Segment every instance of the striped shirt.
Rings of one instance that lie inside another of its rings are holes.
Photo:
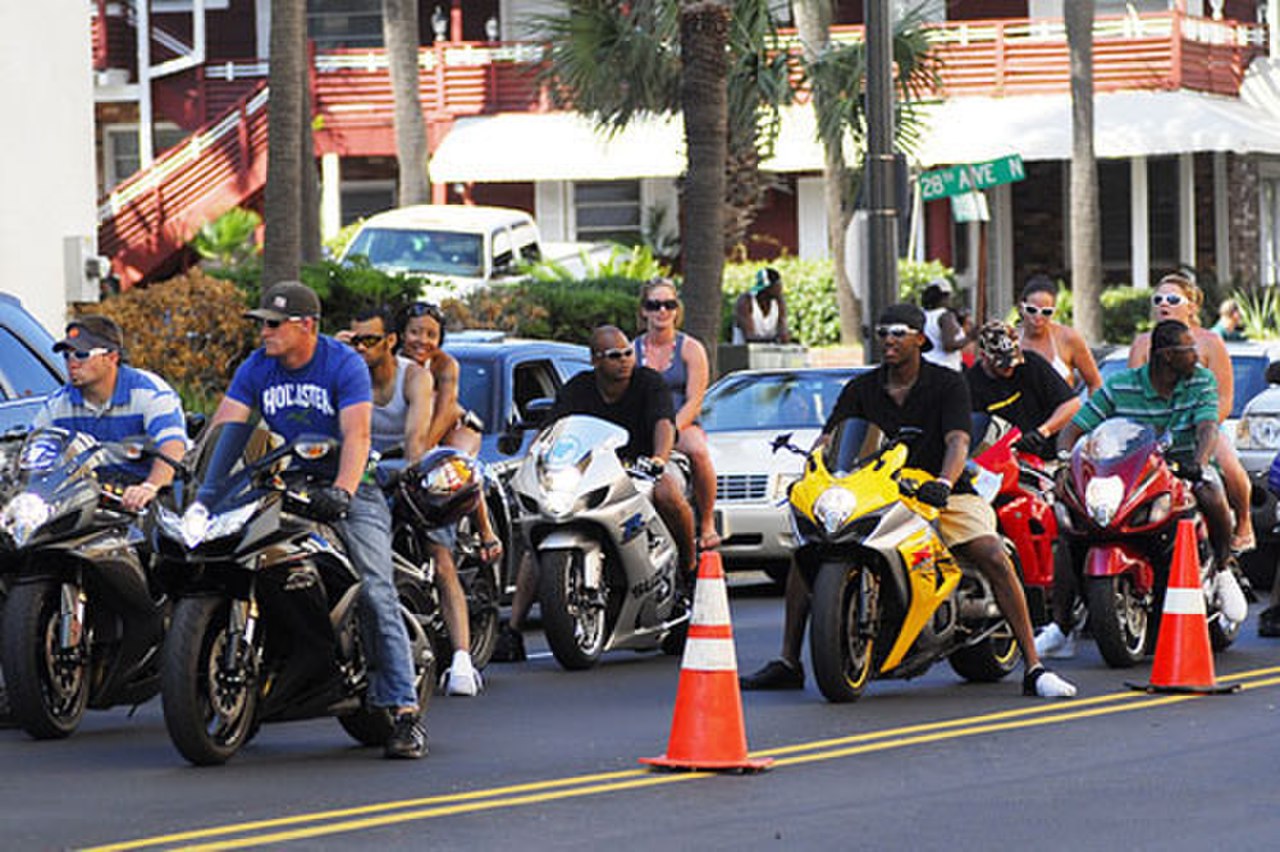
[[[1158,431],[1169,431],[1174,451],[1193,451],[1196,445],[1196,425],[1207,421],[1216,423],[1218,398],[1217,385],[1213,372],[1198,364],[1192,376],[1177,383],[1170,398],[1161,397],[1150,383],[1148,365],[1119,372],[1111,376],[1098,391],[1093,393],[1071,421],[1087,433],[1107,419],[1122,417],[1153,426]]]
[[[116,441],[146,435],[156,448],[169,441],[178,440],[187,445],[185,419],[178,394],[162,379],[148,371],[121,365],[118,370],[114,391],[109,401],[104,406],[96,406],[86,400],[81,390],[68,384],[53,393],[35,419],[33,428],[54,427],[90,434],[100,441]],[[124,473],[144,479],[152,464],[147,460],[129,465]]]

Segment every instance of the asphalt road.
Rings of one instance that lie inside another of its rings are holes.
[[[420,762],[390,762],[352,744],[334,720],[267,726],[245,751],[224,768],[188,767],[168,743],[157,701],[137,709],[90,713],[82,730],[67,741],[33,743],[18,731],[0,731],[0,799],[4,811],[0,848],[260,848],[276,843],[309,849],[779,849],[810,848],[910,849],[1112,849],[1275,848],[1280,829],[1276,775],[1280,762],[1280,642],[1257,639],[1251,620],[1236,648],[1218,657],[1218,680],[1245,685],[1234,696],[1150,696],[1124,689],[1124,680],[1143,680],[1148,670],[1108,671],[1091,645],[1057,667],[1081,686],[1081,698],[1064,703],[1022,698],[1016,678],[994,685],[965,685],[942,664],[914,682],[874,682],[857,705],[829,706],[816,691],[743,694],[751,752],[777,759],[771,771],[753,776],[648,772],[635,761],[665,751],[678,675],[678,659],[623,652],[588,673],[564,673],[544,651],[540,633],[527,634],[533,658],[525,664],[490,666],[488,692],[476,699],[436,697],[429,713],[431,755]],[[765,588],[735,583],[732,605],[740,668],[753,669],[777,649],[782,603]]]

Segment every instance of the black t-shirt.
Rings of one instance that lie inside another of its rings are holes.
[[[890,371],[884,364],[849,381],[842,391],[823,431],[829,433],[843,420],[849,417],[858,417],[873,423],[887,436],[895,436],[904,427],[915,427],[923,433],[910,445],[907,465],[940,476],[946,451],[945,436],[954,430],[969,433],[971,424],[969,392],[964,380],[958,372],[927,362],[922,362],[917,380],[900,407],[884,388]],[[957,491],[963,490],[963,480],[958,485]]]
[[[998,416],[1016,426],[1024,433],[1029,433],[1045,422],[1060,405],[1073,397],[1072,390],[1047,360],[1035,353],[1024,350],[1024,362],[1016,366],[1009,378],[994,377],[988,374],[979,363],[968,368],[965,372],[974,411]]]
[[[629,442],[619,450],[619,456],[627,460],[633,460],[640,456],[651,456],[654,450],[653,439],[656,424],[663,419],[674,421],[672,397],[660,374],[650,368],[637,366],[623,395],[616,402],[608,403],[599,392],[594,371],[586,371],[578,374],[562,387],[548,416],[548,424],[571,414],[584,414],[597,417],[626,428],[630,436]]]

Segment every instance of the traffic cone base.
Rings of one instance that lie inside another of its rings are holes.
[[[666,753],[659,757],[639,759],[642,764],[667,769],[761,771],[772,763],[771,759],[748,758],[745,729],[724,574],[719,554],[708,550],[701,557],[688,636],[685,646],[670,737]]]
[[[1179,522],[1150,681],[1146,684],[1126,683],[1130,688],[1151,693],[1206,694],[1224,694],[1236,691],[1240,685],[1218,686],[1216,681],[1201,581],[1194,521],[1185,518]]]

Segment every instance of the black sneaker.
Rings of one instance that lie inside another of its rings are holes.
[[[805,677],[803,666],[799,664],[793,665],[779,658],[769,662],[756,672],[739,678],[740,687],[745,690],[799,690],[804,688]]]
[[[384,757],[395,759],[418,759],[424,757],[428,752],[426,732],[418,712],[402,712],[395,717],[393,732],[385,744]]]
[[[1258,617],[1258,636],[1266,638],[1280,638],[1280,606],[1271,606],[1261,612]]]
[[[528,660],[522,633],[514,629],[508,624],[503,624],[496,642],[495,649],[491,658],[494,662],[522,662]]]

